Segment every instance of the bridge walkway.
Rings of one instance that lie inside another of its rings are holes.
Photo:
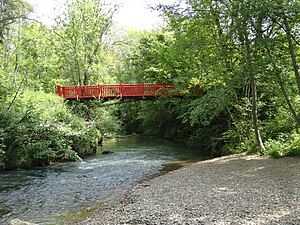
[[[149,98],[155,98],[160,96],[164,96],[181,97],[184,95],[176,93],[175,92],[176,87],[174,85],[166,84],[98,84],[100,85],[82,86],[57,86],[57,94],[62,97],[69,100],[75,100],[79,101],[80,100],[97,99],[101,100],[116,99],[120,99],[121,101],[125,99],[139,99],[143,100]]]

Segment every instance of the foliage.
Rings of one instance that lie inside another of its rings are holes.
[[[121,113],[120,118],[122,122],[123,127],[127,135],[128,134],[143,134],[144,131],[142,127],[141,126],[142,122],[139,117],[138,115],[142,108],[142,104],[139,102],[132,102],[134,103],[124,105],[120,107]]]
[[[87,101],[85,102],[71,102],[69,103],[72,109],[72,112],[76,115],[84,119],[95,126],[99,133],[101,137],[112,137],[122,132],[122,128],[120,122],[118,118],[118,112],[116,107],[106,107],[102,105],[102,102],[92,101]]]
[[[22,0],[2,0],[0,3],[0,42],[1,44],[3,40],[7,34],[9,27],[9,25],[13,24],[16,21],[22,19],[26,19],[29,13],[33,11],[33,7],[26,1]]]
[[[95,127],[89,124],[84,120],[72,114],[65,104],[62,99],[57,96],[40,92],[25,91],[19,97],[13,106],[9,111],[5,108],[1,108],[1,135],[3,155],[0,161],[5,164],[7,168],[22,167],[28,167],[34,165],[42,165],[57,161],[72,160],[80,160],[78,155],[83,156],[94,152],[100,137],[99,133]]]
[[[268,154],[273,157],[276,158],[286,156],[300,156],[300,138],[298,130],[296,130],[292,132],[293,133],[288,135],[286,134],[282,134],[276,139],[270,139],[267,143]]]
[[[75,1],[68,1],[65,13],[56,20],[56,26],[48,27],[27,18],[32,9],[26,1],[12,1],[8,0],[0,3],[1,14],[0,19],[0,134],[0,168],[28,167],[47,164],[58,161],[73,160],[79,160],[83,157],[96,152],[98,144],[102,141],[104,135],[112,136],[122,131],[115,110],[105,110],[96,105],[87,110],[83,106],[76,112],[71,104],[65,102],[57,96],[53,95],[56,85],[98,82],[111,82],[108,76],[110,57],[108,50],[108,35],[116,7],[109,7],[97,0]]]
[[[106,62],[108,62],[107,56],[108,52],[107,49],[108,45],[105,40],[112,24],[112,17],[117,7],[107,7],[99,0],[73,0],[67,2],[65,13],[60,17],[56,19],[57,25],[54,27],[55,31],[56,50],[59,57],[59,61],[62,77],[68,79],[70,84],[75,84],[86,85],[94,83],[103,82],[107,74]]]
[[[276,143],[280,138],[282,133],[289,136],[293,146],[297,146],[297,138],[291,138],[294,129],[299,126],[299,113],[297,87],[299,83],[298,68],[297,64],[299,60],[299,28],[299,4],[295,1],[261,1],[249,0],[232,2],[228,1],[186,1],[182,9],[180,4],[171,6],[160,5],[158,9],[163,13],[169,23],[165,28],[139,35],[139,41],[135,41],[135,49],[131,47],[123,61],[125,78],[139,74],[135,81],[158,82],[169,82],[177,85],[182,92],[191,95],[197,87],[202,91],[192,97],[196,99],[182,101],[168,107],[168,100],[162,100],[151,104],[145,103],[130,109],[129,116],[124,118],[125,124],[132,118],[137,117],[132,124],[135,130],[145,134],[165,135],[168,130],[177,130],[170,135],[175,138],[179,133],[189,145],[212,151],[218,146],[217,152],[228,154],[245,151],[252,153],[259,150],[264,154],[264,144],[269,147],[272,139]]]
[[[14,21],[10,24],[7,38],[3,39],[0,49],[1,64],[0,69],[3,70],[5,79],[12,84],[16,88],[17,83],[22,81],[25,87],[35,90],[42,90],[48,93],[55,92],[55,85],[68,85],[112,82],[116,80],[109,76],[110,68],[112,63],[111,54],[109,48],[111,44],[109,34],[112,23],[112,17],[117,7],[111,7],[106,5],[99,0],[87,0],[83,1],[71,0],[67,3],[65,12],[56,19],[56,24],[52,27],[45,26],[35,21],[25,20]]]
[[[180,108],[176,107],[182,103],[182,99],[175,99],[162,97],[154,102],[149,102],[144,103],[140,112],[138,118],[141,122],[141,125],[143,129],[145,134],[158,136],[167,138],[180,139],[178,132],[179,128],[178,125],[181,124],[177,117],[178,117]]]

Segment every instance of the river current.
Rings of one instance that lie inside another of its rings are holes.
[[[202,157],[196,152],[188,149],[182,145],[165,140],[148,138],[133,137],[105,140],[98,152],[111,151],[115,153],[107,155],[98,154],[87,158],[80,162],[74,162],[58,164],[46,167],[29,170],[4,171],[0,172],[0,224],[7,224],[10,220],[15,218],[40,224],[64,224],[60,221],[61,215],[86,209],[92,209],[109,202],[124,194],[128,189],[138,181],[155,174],[162,170],[169,163],[179,161],[200,160]]]

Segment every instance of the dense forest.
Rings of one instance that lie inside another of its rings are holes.
[[[183,4],[153,6],[153,10],[158,10],[166,21],[166,25],[158,29],[150,31],[119,31],[115,28],[113,18],[119,7],[106,4],[100,0],[68,0],[64,11],[51,26],[47,26],[32,18],[33,7],[24,0],[2,0],[0,4],[0,169],[24,168],[64,161],[79,160],[85,156],[96,152],[98,143],[104,138],[122,134],[135,134],[152,135],[167,138],[186,143],[188,147],[216,156],[244,152],[266,154],[276,157],[292,155],[300,155],[300,137],[299,133],[300,119],[300,73],[299,69],[300,53],[300,2],[293,0],[241,0],[237,1],[221,0],[185,0]],[[55,89],[57,85],[77,85],[120,83],[168,83],[176,85],[177,91],[187,96],[181,99],[162,97],[154,101],[144,101],[107,107],[102,107],[102,101],[80,102],[69,102],[57,96]]]

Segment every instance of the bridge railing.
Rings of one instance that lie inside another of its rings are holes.
[[[149,97],[155,97],[160,96],[167,95],[168,90],[174,90],[176,86],[168,84],[117,84],[109,85],[104,84],[100,85],[85,86],[57,86],[57,94],[67,99],[77,99],[75,100],[84,99],[94,99],[98,98],[99,99],[118,98],[120,99],[138,97],[142,99]],[[178,96],[180,95],[172,94],[172,96]]]

